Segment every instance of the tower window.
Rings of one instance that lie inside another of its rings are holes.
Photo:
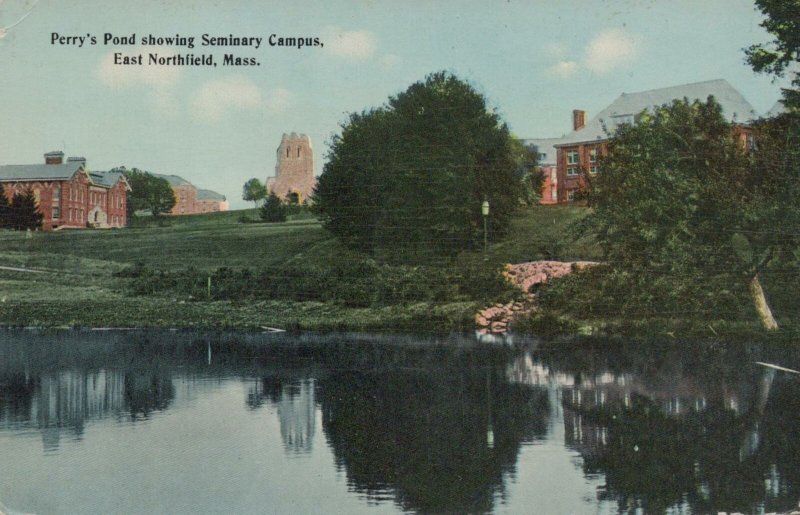
[[[290,154],[290,148],[288,145],[286,148],[286,157],[288,158]]]
[[[299,159],[300,155],[301,150],[299,146],[297,149],[297,156]]]

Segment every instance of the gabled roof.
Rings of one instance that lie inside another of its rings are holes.
[[[721,106],[723,115],[728,121],[743,123],[756,119],[758,115],[746,99],[725,80],[720,79],[632,93],[624,93],[587,123],[586,126],[565,136],[559,145],[606,140],[611,137],[619,121],[624,121],[625,117],[635,116],[644,110],[670,103],[674,100],[686,98],[690,101],[698,100],[705,101],[711,94]]]
[[[768,118],[774,117],[786,112],[785,106],[782,100],[778,100],[773,106],[764,116]]]
[[[545,155],[538,160],[538,165],[555,165],[557,161],[557,154],[555,145],[560,143],[564,138],[534,138],[532,139],[521,139],[520,141],[526,146],[531,148],[535,147],[537,152]]]
[[[62,164],[7,165],[0,165],[0,181],[21,180],[43,180],[47,181],[62,180],[69,180],[83,167],[83,163],[77,162],[70,162]]]
[[[196,199],[199,200],[208,200],[225,201],[226,197],[223,195],[218,193],[211,190],[203,189],[198,189]]]
[[[121,171],[113,170],[106,172],[89,172],[89,177],[93,184],[103,187],[111,188],[121,180],[125,183],[127,189],[131,189]]]

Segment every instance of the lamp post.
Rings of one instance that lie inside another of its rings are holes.
[[[484,223],[484,260],[488,260],[488,218],[490,207],[489,200],[484,200],[481,207]]]

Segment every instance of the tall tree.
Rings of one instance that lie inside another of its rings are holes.
[[[771,43],[753,45],[745,50],[748,62],[756,72],[768,73],[781,77],[788,72],[792,77],[791,82],[793,89],[783,89],[784,105],[789,109],[800,109],[800,2],[796,0],[756,0],[756,5],[765,17],[760,25],[775,38]]]
[[[767,124],[757,128],[764,146],[751,155],[736,141],[735,128],[723,118],[719,104],[710,98],[705,102],[676,101],[641,116],[636,126],[623,128],[616,136],[589,193],[594,209],[588,220],[598,236],[607,260],[613,268],[624,271],[634,284],[652,286],[654,279],[675,278],[673,285],[686,281],[713,288],[714,281],[737,282],[748,289],[764,328],[775,329],[777,324],[769,308],[760,276],[775,256],[795,249],[799,239],[794,230],[800,223],[800,211],[796,203],[796,195],[800,194],[800,179],[797,173],[797,151],[793,149],[795,166],[787,167],[768,163],[776,155],[796,147],[797,139],[786,141],[786,131]]]
[[[20,193],[16,193],[13,197],[11,204],[11,226],[18,230],[36,229],[41,228],[43,221],[43,216],[39,209],[38,203],[32,189],[28,188]]]
[[[258,202],[264,199],[267,195],[266,186],[256,178],[251,178],[243,185],[243,200],[254,202],[254,207],[258,208]]]
[[[522,155],[528,151],[516,143],[497,113],[487,108],[486,99],[467,83],[444,71],[431,75],[389,100],[384,106],[353,114],[332,141],[330,152],[313,197],[314,207],[327,229],[354,247],[370,251],[383,250],[406,257],[425,254],[450,255],[468,247],[480,237],[483,225],[481,207],[484,200],[490,201],[492,233],[501,235],[506,231],[511,214],[524,196],[522,164],[535,165],[535,158]]]

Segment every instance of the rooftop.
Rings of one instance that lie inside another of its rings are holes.
[[[83,163],[79,162],[69,162],[62,164],[5,165],[0,165],[0,181],[21,180],[68,180],[72,178],[76,172],[83,167]]]
[[[758,115],[746,99],[724,79],[713,80],[632,93],[623,93],[605,109],[601,111],[582,128],[566,135],[558,145],[604,140],[609,138],[618,124],[632,122],[634,116],[647,109],[670,103],[676,99],[705,100],[712,95],[721,106],[723,114],[728,121],[741,123],[756,119]]]
[[[197,189],[197,200],[212,200],[225,201],[226,197],[223,195],[214,191],[205,189]]]

